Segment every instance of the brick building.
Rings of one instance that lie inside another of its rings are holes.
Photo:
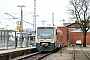
[[[83,44],[83,38],[84,40],[83,33],[81,30],[82,29],[76,29],[78,30],[71,31],[70,34],[70,42],[71,44],[75,44],[77,40],[81,40]],[[90,43],[90,28],[87,33],[86,40],[86,44],[89,45]]]
[[[81,40],[83,44],[83,38],[84,40],[83,33],[79,27],[79,25],[75,23],[73,23],[66,26],[67,28],[68,26],[68,31],[69,35],[68,33],[69,36],[70,44],[76,44],[76,40]],[[86,39],[86,43],[87,45],[90,44],[90,28],[87,33]]]
[[[58,26],[58,27],[63,33],[63,45],[66,46],[68,45],[68,28],[64,26]]]

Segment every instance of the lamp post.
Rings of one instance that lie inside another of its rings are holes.
[[[23,39],[22,41],[23,36],[22,31],[23,33],[23,12],[22,7],[26,7],[24,5],[20,6],[21,5],[16,6],[21,8],[21,18],[20,27],[21,25],[20,34],[20,39],[21,37],[20,43],[20,47],[22,47]]]
[[[64,18],[63,20],[59,20],[59,21],[63,21],[63,26],[65,22]]]
[[[7,31],[7,26],[8,26],[10,25],[6,25],[6,29]]]
[[[3,22],[0,29],[5,29],[3,26]],[[0,21],[0,23],[1,23],[1,22]]]
[[[1,22],[0,21],[0,23],[1,23]],[[1,29],[1,28],[0,27],[0,29]]]
[[[45,20],[44,20],[40,21],[43,22],[43,26],[45,21],[46,22]]]
[[[0,21],[0,23],[1,23],[1,22]]]

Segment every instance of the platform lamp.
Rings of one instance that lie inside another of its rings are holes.
[[[10,25],[6,25],[6,29],[7,31],[7,26],[8,26]]]
[[[1,23],[1,22],[0,21],[0,23]]]
[[[45,20],[44,20],[40,21],[43,22],[43,26],[45,21],[46,22]]]
[[[0,21],[0,23],[1,23],[1,22]]]

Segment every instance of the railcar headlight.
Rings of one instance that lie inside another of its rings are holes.
[[[53,42],[53,39],[51,39],[51,42]]]
[[[37,41],[39,42],[39,38]]]

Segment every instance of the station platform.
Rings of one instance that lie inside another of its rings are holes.
[[[28,52],[34,49],[36,49],[36,47],[34,46],[32,47],[19,48],[8,50],[1,50],[0,53],[0,60],[11,60],[11,58],[12,58],[23,55],[27,54]]]

